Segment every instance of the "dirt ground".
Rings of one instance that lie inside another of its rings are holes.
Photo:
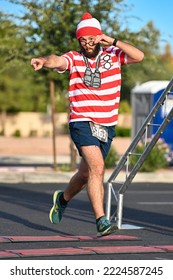
[[[34,155],[38,156],[45,155],[52,155],[53,149],[53,139],[51,138],[41,138],[37,137],[37,138],[32,137],[28,138],[3,137],[2,137],[0,137],[0,154],[1,156],[8,155]],[[70,137],[67,135],[61,135],[56,137],[56,153],[59,155],[69,155],[70,153]],[[119,155],[121,155],[125,152],[129,145],[132,139],[128,138],[115,137],[113,141],[113,146],[116,150]]]

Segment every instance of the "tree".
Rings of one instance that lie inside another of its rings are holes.
[[[169,74],[170,72],[170,76],[172,75],[173,63],[173,56],[171,52],[171,46],[168,44],[166,44],[164,51],[163,55],[162,53],[161,56],[161,60],[163,64],[167,66],[167,70]]]
[[[37,1],[33,0],[29,2],[20,1],[25,7],[28,11],[26,13],[22,18],[25,22],[25,27],[27,42],[27,46],[28,54],[35,55],[45,55],[53,53],[59,54],[66,51],[70,43],[73,45],[74,38],[75,33],[71,23],[75,21],[76,10],[73,1],[48,1]],[[54,167],[56,170],[56,143],[55,108],[55,90],[54,81],[56,78],[56,83],[58,87],[58,94],[64,93],[64,85],[67,89],[67,78],[66,81],[63,77],[55,75],[52,71],[45,71],[44,76],[49,80],[50,86],[50,94],[52,118],[52,124],[53,128],[52,132],[53,138],[53,149]],[[56,28],[61,25],[61,28]],[[57,41],[58,43],[58,49],[57,46]]]
[[[26,43],[23,28],[19,26],[11,19],[1,13],[0,18],[0,64],[1,66],[0,71],[1,75],[0,86],[0,111],[15,112],[22,111],[45,111],[47,101],[44,95],[38,95],[39,91],[45,92],[44,85],[40,81],[40,77],[36,76],[34,72],[31,76],[31,68],[27,60],[26,64],[26,59],[24,54],[25,44]]]
[[[162,60],[162,56],[160,53],[159,40],[160,42],[160,33],[154,26],[153,21],[149,21],[138,33],[132,33],[127,30],[121,34],[122,40],[126,40],[125,34],[129,34],[128,41],[137,46],[144,51],[145,57],[142,63],[137,64],[133,64],[133,66],[124,67],[122,72],[123,72],[122,94],[121,93],[122,99],[127,99],[130,103],[130,89],[134,87],[137,84],[151,80],[162,80],[166,79],[171,80],[171,72],[169,71],[165,61]]]

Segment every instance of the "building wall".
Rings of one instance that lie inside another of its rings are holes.
[[[51,116],[45,113],[22,112],[12,115],[11,114],[7,115],[3,114],[0,114],[0,133],[8,137],[13,136],[19,134],[19,136],[24,137],[33,136],[44,137],[48,137],[52,135],[52,127]],[[64,127],[66,126],[67,127],[68,118],[67,113],[56,113],[55,118],[56,130],[57,134],[62,134],[64,131]],[[126,114],[123,114],[119,115],[119,126],[124,127],[130,128],[131,126],[131,115]]]
[[[1,114],[0,117],[0,132],[4,131],[4,136],[8,136],[6,137],[12,136],[19,132],[21,137],[36,136],[51,136],[52,132],[52,127],[51,116],[47,114],[43,113],[23,112],[22,112],[12,115],[7,115],[5,116]],[[55,115],[56,128],[57,132],[58,133],[62,133],[64,125],[67,124],[67,114],[65,113],[59,113]]]

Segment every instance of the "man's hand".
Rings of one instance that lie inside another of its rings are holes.
[[[41,69],[44,65],[45,61],[46,63],[46,58],[41,57],[39,58],[34,58],[31,60],[31,64],[34,68],[36,72],[37,71]]]
[[[99,43],[103,45],[108,46],[112,45],[114,41],[114,38],[108,36],[104,34],[96,36],[95,43],[95,44]]]

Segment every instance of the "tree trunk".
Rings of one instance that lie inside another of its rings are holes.
[[[70,142],[70,168],[73,172],[76,168],[77,154],[77,152],[74,144],[72,140]]]
[[[56,157],[56,133],[55,116],[55,89],[54,80],[52,79],[50,79],[50,93],[51,107],[51,111],[52,127],[52,133],[53,149],[53,167],[56,171],[57,168]]]
[[[5,109],[3,109],[1,113],[1,131],[0,132],[2,136],[5,136],[5,127],[7,114]]]

